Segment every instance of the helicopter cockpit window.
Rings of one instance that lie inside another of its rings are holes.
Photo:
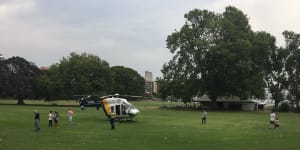
[[[130,104],[127,106],[131,109],[135,109],[135,107],[131,104]]]
[[[122,104],[122,114],[126,114],[126,106]]]

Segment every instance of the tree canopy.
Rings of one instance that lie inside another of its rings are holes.
[[[284,31],[283,34],[285,38],[286,42],[286,51],[288,51],[288,55],[289,54],[286,59],[286,62],[285,67],[288,75],[287,78],[288,85],[288,89],[295,102],[298,109],[300,111],[299,105],[300,99],[300,34],[297,34],[291,31]]]
[[[1,73],[0,79],[1,83],[0,86],[1,91],[0,95],[1,97],[14,98],[18,99],[18,104],[24,104],[24,99],[27,98],[34,98],[36,94],[35,91],[37,90],[36,79],[40,72],[39,68],[32,63],[20,57],[14,57],[7,59],[0,62],[1,63],[0,68],[0,75]]]
[[[111,90],[112,86],[112,76],[108,62],[105,61],[94,55],[84,53],[80,55],[75,53],[71,53],[69,57],[65,57],[57,64],[51,66],[48,71],[47,71],[39,77],[40,86],[45,88],[46,91],[42,93],[46,94],[46,98],[54,99],[63,98],[69,99],[78,94],[79,95],[83,94],[90,95],[88,94],[100,95],[109,94]]]
[[[38,79],[38,84],[40,88],[40,94],[46,99],[52,100],[55,99],[71,99],[75,95],[97,95],[101,96],[115,93],[133,95],[144,95],[144,79],[135,70],[121,66],[110,67],[108,62],[105,61],[94,55],[85,53],[79,54],[75,53],[71,53],[70,56],[62,58],[60,62],[51,66],[48,70],[42,72]]]
[[[207,10],[201,10],[195,9],[184,15],[186,21],[179,31],[173,32],[167,39],[167,47],[174,56],[169,62],[164,65],[162,70],[165,87],[170,87],[169,94],[175,94],[185,95],[184,98],[189,98],[193,95],[207,93],[212,100],[216,100],[217,97],[234,95],[245,99],[252,95],[258,97],[263,97],[266,85],[263,79],[264,75],[264,68],[267,64],[268,60],[268,56],[275,47],[275,38],[269,34],[262,32],[255,32],[251,30],[247,17],[243,12],[232,6],[228,6],[222,14],[215,13]]]
[[[123,95],[144,95],[145,91],[144,85],[145,87],[145,81],[143,77],[136,71],[130,68],[128,68],[121,66],[113,66],[115,67],[111,67],[111,69],[113,77],[113,87],[112,89],[113,93],[117,93]]]

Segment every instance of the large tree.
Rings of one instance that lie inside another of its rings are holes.
[[[102,95],[111,93],[112,83],[112,76],[108,62],[105,61],[94,55],[85,53],[79,54],[75,53],[71,53],[70,56],[62,58],[62,60],[57,64],[51,66],[48,71],[42,74],[39,78],[40,87],[47,88],[43,92],[45,98],[50,99],[56,99],[60,98],[71,99],[74,95],[79,94],[86,94]]]
[[[269,63],[266,69],[265,79],[268,85],[269,92],[271,93],[272,98],[275,102],[275,109],[277,110],[279,102],[283,100],[284,95],[283,92],[287,87],[287,77],[288,77],[285,66],[287,57],[289,54],[289,53],[286,49],[282,48],[275,48],[277,49],[273,49],[271,54],[269,58]]]
[[[39,87],[37,92],[39,96],[47,100],[52,100],[66,98],[64,93],[65,89],[64,82],[60,75],[59,71],[59,66],[58,64],[54,64],[56,65],[52,65],[48,70],[42,70],[41,74],[37,77],[37,79],[38,87]]]
[[[40,72],[39,68],[32,63],[20,57],[14,57],[1,61],[1,65],[0,69],[1,73],[0,77],[1,83],[1,97],[8,97],[15,98],[18,100],[18,104],[24,104],[24,99],[26,98],[30,98],[35,97],[35,92],[37,88],[36,83],[36,78],[39,74]]]
[[[285,67],[288,75],[288,89],[290,93],[295,100],[296,104],[298,110],[300,110],[299,106],[300,98],[300,34],[297,34],[291,31],[284,31],[283,34],[285,38],[286,44],[286,48],[285,48],[289,53],[288,57],[287,58]]]
[[[4,90],[6,87],[5,83],[6,85],[7,73],[7,67],[6,69],[4,62],[4,58],[3,60],[0,53],[0,84],[1,82],[0,87],[0,95],[2,98],[5,94],[5,91]]]
[[[187,98],[193,94],[202,93],[207,93],[212,100],[216,100],[218,97],[234,95],[245,99],[250,96],[263,97],[265,84],[263,77],[263,70],[266,62],[271,49],[274,47],[274,38],[268,34],[263,32],[253,32],[248,22],[247,16],[241,11],[234,7],[228,6],[222,14],[218,14],[210,11],[194,9],[185,15],[186,22],[180,30],[172,33],[167,39],[167,46],[174,55],[173,59],[164,66],[162,71],[166,86],[172,89],[170,94],[178,93],[183,95]]]
[[[59,65],[59,71],[62,78],[64,82],[64,86],[69,89],[71,94],[107,94],[111,91],[112,79],[110,70],[109,63],[101,59],[97,56],[90,54],[84,53],[80,55],[75,53],[71,53],[69,57],[62,59]]]
[[[115,67],[111,67],[111,69],[113,77],[113,88],[112,92],[114,93],[118,93],[124,95],[144,95],[145,89],[145,82],[142,76],[136,71],[130,68],[128,68],[121,66],[113,66]]]
[[[261,98],[265,93],[265,88],[270,88],[270,87],[274,82],[270,81],[272,80],[271,76],[276,74],[278,73],[272,72],[273,67],[280,67],[277,61],[277,56],[276,56],[278,48],[275,45],[276,40],[275,37],[265,32],[256,32],[254,35],[253,44],[251,52],[252,63],[251,68],[251,76],[250,74],[251,79],[248,85],[254,87],[249,89],[251,89],[250,94],[255,93],[257,93],[253,95],[260,95]]]

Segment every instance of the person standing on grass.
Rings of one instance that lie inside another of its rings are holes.
[[[113,112],[110,113],[110,118],[111,130],[114,130],[115,128],[115,113]]]
[[[207,113],[205,109],[204,109],[202,113],[202,124],[206,124]]]
[[[51,128],[53,127],[53,120],[52,122],[53,118],[53,115],[51,110],[50,109],[48,116],[48,127]]]
[[[36,132],[40,131],[40,115],[37,110],[34,110],[34,122],[35,130]]]
[[[69,125],[72,125],[72,118],[74,113],[71,108],[68,108],[67,115],[68,113],[68,117]]]
[[[59,118],[59,115],[57,111],[55,111],[54,114],[54,127],[59,128],[58,122]]]
[[[276,115],[273,111],[271,111],[270,116],[270,122],[269,120],[270,124],[270,128],[274,127],[275,123],[274,125],[275,121]]]

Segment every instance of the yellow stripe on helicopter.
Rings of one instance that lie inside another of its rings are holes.
[[[111,112],[109,103],[108,103],[107,99],[103,99],[103,102],[102,100],[104,108],[107,113],[109,114]]]

